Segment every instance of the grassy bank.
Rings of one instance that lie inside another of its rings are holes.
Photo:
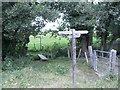
[[[23,57],[18,58],[20,59],[16,59],[12,60],[12,58],[7,58],[6,61],[3,62],[3,68],[4,70],[2,72],[2,84],[3,88],[73,88],[72,81],[72,60],[64,57],[60,57],[55,59],[51,59],[48,61],[33,61],[33,57],[39,53],[40,53],[39,48],[40,50],[40,38],[38,37],[37,36],[34,40],[34,37],[30,37],[30,42],[28,45],[28,49],[33,51],[29,52],[31,51],[27,52],[33,56]],[[109,77],[111,76],[101,77],[101,78],[97,76],[91,67],[87,64],[85,59],[83,58],[79,58],[81,59],[77,60],[76,80],[76,87],[79,88],[118,88],[118,80],[116,76],[115,76]],[[59,44],[63,48],[67,46],[68,40],[64,38],[56,37],[57,38],[51,37],[49,36],[51,36],[49,33],[48,35],[43,37],[42,40],[42,45],[44,48],[49,47],[49,48],[54,50],[54,54],[53,52],[54,55],[59,48]],[[39,51],[35,51],[34,47],[34,43],[35,41],[36,49]],[[48,53],[50,52],[45,52],[45,53],[42,51],[42,54]],[[54,48],[54,44],[56,43],[56,48]],[[62,54],[66,54],[68,53],[64,53]],[[67,50],[66,48],[64,51]]]
[[[31,58],[25,57],[24,57],[21,59],[16,60],[20,63],[18,63],[14,61],[10,64],[12,68],[7,70],[6,68],[6,70],[2,72],[3,78],[2,77],[3,84],[3,88],[72,88],[72,62],[70,59],[66,58],[58,58],[53,60],[45,61],[33,61],[29,59]],[[81,59],[77,61],[77,72],[76,70],[77,78],[77,83],[76,87],[79,88],[117,88],[117,85],[118,81],[116,77],[111,77],[113,78],[107,77],[99,78],[91,68],[86,64],[85,60],[81,58]],[[8,69],[10,67],[9,65]]]

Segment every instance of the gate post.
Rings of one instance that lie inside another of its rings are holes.
[[[109,72],[111,72],[112,68],[112,49],[109,54]]]
[[[97,71],[97,64],[98,62],[96,50],[94,50],[94,54],[93,65],[95,71]]]
[[[111,55],[110,66],[110,71],[114,74],[115,67],[116,63],[116,55],[117,51],[112,49],[110,53],[111,53],[110,57]]]
[[[75,31],[76,30],[72,29],[72,59],[73,63],[72,67],[73,71],[73,86],[76,86],[76,44]]]
[[[92,46],[88,46],[89,53],[90,59],[90,63],[92,66],[93,56]]]

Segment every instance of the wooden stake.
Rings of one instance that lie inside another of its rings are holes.
[[[79,53],[77,59],[79,59],[80,58],[81,50],[80,48]]]
[[[88,59],[87,54],[88,53],[84,52],[86,60],[87,64],[88,63]]]
[[[68,46],[68,58],[70,58],[70,51]]]

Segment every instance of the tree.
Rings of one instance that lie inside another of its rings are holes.
[[[65,21],[69,23],[69,27],[67,28],[73,28],[77,30],[87,29],[89,32],[89,34],[87,35],[82,35],[81,40],[81,42],[83,42],[82,46],[83,50],[83,51],[87,51],[87,47],[88,45],[92,45],[92,36],[94,31],[97,31],[97,36],[100,37],[101,37],[101,49],[103,50],[107,50],[107,44],[108,44],[109,48],[111,47],[113,41],[114,42],[118,37],[119,39],[119,30],[118,30],[120,25],[119,24],[120,19],[119,14],[120,4],[119,4],[120,2],[103,2],[95,4],[91,3],[75,2],[53,2],[51,3],[47,3],[50,8],[53,8],[58,10],[62,13],[64,13],[64,17]],[[110,43],[108,43],[108,38],[112,39],[111,40]]]
[[[29,2],[31,3],[25,2],[26,3],[14,2],[3,2],[2,5],[2,36],[3,56],[9,55],[14,56],[20,56],[25,55],[25,54],[27,50],[27,45],[29,41],[29,36],[33,34],[39,34],[37,33],[41,30],[35,29],[37,28],[36,26],[32,26],[31,24],[37,16],[42,16],[44,20],[49,21],[54,21],[57,15],[57,14],[55,10],[51,11],[52,10],[48,9],[44,3],[39,3],[41,4],[36,3],[32,2],[34,3]],[[39,26],[39,29],[43,27],[45,25],[41,23]]]
[[[82,35],[82,37],[79,37],[82,39],[78,39],[76,40],[80,42],[83,43],[78,45],[81,45],[83,52],[87,52],[87,47],[88,45],[92,45],[92,38],[93,30],[95,23],[96,19],[96,15],[94,15],[94,6],[95,8],[94,4],[90,3],[74,2],[55,2],[53,3],[48,3],[49,6],[50,4],[50,8],[53,8],[58,10],[62,13],[64,13],[64,17],[63,19],[67,22],[65,23],[69,23],[69,27],[67,24],[68,28],[73,28],[77,30],[88,30],[89,32],[89,34],[87,35]]]
[[[110,51],[113,42],[118,38],[119,38],[119,34],[120,34],[119,30],[120,26],[119,23],[120,19],[118,18],[120,18],[119,13],[120,8],[120,4],[119,4],[120,2],[108,2],[106,3],[99,3],[99,5],[97,5],[96,11],[100,12],[97,14],[97,15],[99,19],[99,20],[98,24],[99,22],[98,26],[97,24],[98,34],[101,34],[101,48],[102,50],[106,49],[107,51],[106,47],[107,43],[106,43],[108,38],[110,38],[110,40],[108,44],[109,44],[109,48],[108,48]]]

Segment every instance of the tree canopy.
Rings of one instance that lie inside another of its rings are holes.
[[[24,55],[23,51],[24,52],[26,53],[27,47],[27,45],[29,41],[29,36],[32,35],[37,35],[41,28],[43,28],[47,22],[51,21],[55,21],[59,16],[59,13],[63,13],[63,19],[64,23],[57,29],[62,30],[63,30],[67,27],[68,28],[73,28],[77,30],[83,30],[87,29],[89,31],[88,35],[83,35],[81,39],[81,42],[83,42],[83,47],[86,51],[88,45],[92,45],[93,32],[97,31],[97,36],[101,38],[101,47],[103,51],[106,47],[107,41],[109,37],[109,45],[111,46],[113,42],[114,41],[119,38],[120,30],[119,32],[120,24],[120,11],[120,2],[103,2],[96,4],[92,3],[78,2],[44,2],[40,3],[34,2],[23,2],[25,3],[17,2],[3,2],[2,5],[2,30],[3,36],[2,34],[3,44],[3,54],[6,55],[13,55],[15,56]],[[36,22],[35,25],[31,23]]]
[[[2,30],[3,36],[2,34],[3,43],[2,41],[3,47],[3,55],[14,55],[12,56],[24,55],[24,53],[26,53],[27,48],[26,44],[27,45],[29,41],[29,36],[32,34],[38,34],[41,28],[45,26],[45,23],[43,22],[40,23],[39,28],[40,29],[35,29],[37,28],[37,24],[35,25],[30,24],[34,21],[35,21],[36,17],[41,17],[45,20],[43,21],[54,21],[57,16],[57,14],[55,10],[48,10],[50,9],[46,7],[44,3],[39,4],[37,3],[31,3],[26,2],[22,3],[18,2],[3,2],[2,5]]]
[[[93,32],[97,31],[97,36],[101,38],[101,49],[103,50],[107,49],[106,50],[110,49],[110,45],[108,48],[106,47],[108,38],[111,39],[111,42],[109,39],[109,43],[107,44],[112,44],[112,42],[119,38],[119,33],[120,35],[119,28],[120,27],[119,23],[120,19],[119,21],[120,15],[119,17],[120,6],[119,2],[100,2],[97,4],[84,2],[51,2],[53,3],[48,3],[49,6],[50,4],[50,8],[53,8],[58,10],[63,13],[64,13],[64,17],[65,21],[69,23],[69,28],[73,28],[77,30],[82,30],[87,29],[89,32],[90,33],[83,38],[86,42],[87,40],[87,45],[85,46],[91,45],[92,45],[92,38]],[[85,45],[85,43],[83,44]]]

